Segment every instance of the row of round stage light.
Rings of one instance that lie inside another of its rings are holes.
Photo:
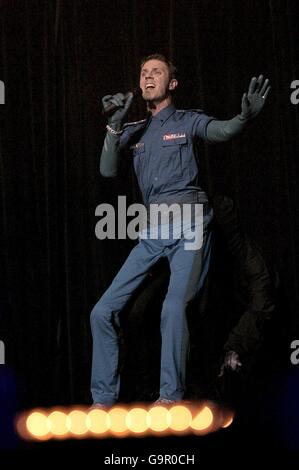
[[[179,435],[191,433],[198,434],[206,434],[228,426],[233,422],[233,412],[221,408],[213,404],[186,403],[167,406],[158,405],[149,407],[138,404],[134,406],[118,405],[108,409],[89,409],[81,407],[72,408],[68,410],[60,408],[48,410],[38,409],[23,413],[16,418],[16,429],[19,435],[24,439],[45,441],[51,439],[124,437],[174,434]]]

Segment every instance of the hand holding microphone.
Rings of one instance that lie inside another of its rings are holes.
[[[107,95],[102,98],[103,109],[103,113],[108,119],[108,123],[117,130],[120,128],[125,118],[132,103],[134,97],[138,96],[141,92],[140,88],[138,88],[133,90],[133,92],[127,92],[126,94],[120,93],[113,95]]]

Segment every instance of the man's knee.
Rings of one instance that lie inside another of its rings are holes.
[[[101,298],[93,308],[90,315],[90,322],[92,327],[101,324],[105,323],[111,320],[111,312],[109,308],[105,302],[104,302]]]

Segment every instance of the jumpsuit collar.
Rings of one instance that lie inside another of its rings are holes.
[[[171,104],[164,108],[155,115],[151,117],[151,121],[152,120],[160,122],[161,126],[165,125],[164,124],[176,110],[176,109],[173,103],[171,103]]]

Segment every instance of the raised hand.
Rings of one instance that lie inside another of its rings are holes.
[[[223,364],[221,366],[220,370],[219,377],[223,376],[225,370],[238,371],[242,365],[238,354],[234,351],[228,351],[225,356]]]
[[[243,94],[241,107],[242,109],[241,115],[242,119],[248,120],[253,118],[259,114],[263,107],[266,99],[269,93],[271,88],[269,85],[269,79],[264,80],[263,74],[258,77],[259,78],[253,77],[249,85],[248,92]]]
[[[102,102],[104,110],[112,104],[116,105],[116,110],[112,115],[108,117],[108,123],[112,125],[115,123],[119,124],[123,122],[127,114],[133,99],[133,93],[128,94],[128,96],[121,93],[118,93],[114,95],[107,95],[102,98]]]

